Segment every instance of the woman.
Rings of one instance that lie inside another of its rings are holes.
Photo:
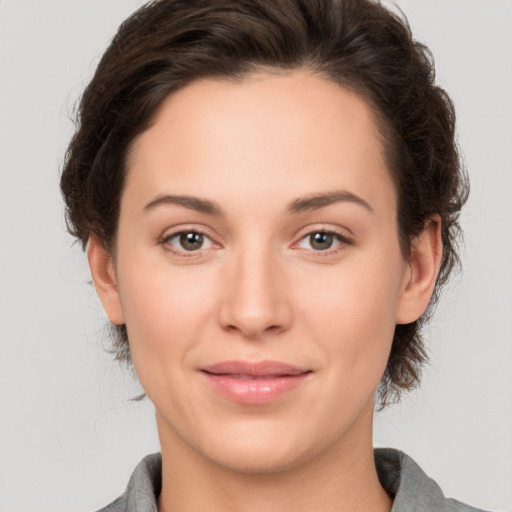
[[[147,457],[136,469],[125,494],[104,510],[378,510],[477,510],[447,498],[408,456],[396,450],[372,450],[372,425],[376,394],[381,408],[417,384],[427,355],[419,332],[457,261],[458,214],[467,197],[467,187],[455,146],[453,107],[445,92],[433,83],[433,69],[427,49],[413,41],[406,25],[381,6],[369,1],[191,1],[159,0],[139,10],[120,27],[82,98],[77,131],[69,147],[61,182],[70,230],[86,247],[93,279],[107,316],[117,329],[117,359],[132,362],[145,392],[155,406],[162,454]]]

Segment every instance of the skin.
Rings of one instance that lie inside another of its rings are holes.
[[[163,460],[163,488],[159,503],[159,511],[269,511],[389,511],[392,503],[377,479],[372,450],[374,395],[388,360],[395,324],[415,321],[428,306],[439,267],[441,248],[439,222],[433,218],[412,245],[412,256],[406,262],[401,255],[396,225],[397,200],[370,107],[356,95],[304,69],[284,73],[261,72],[237,81],[202,78],[168,97],[149,128],[135,142],[130,155],[126,185],[122,197],[115,258],[103,250],[101,240],[91,234],[88,256],[95,285],[110,321],[127,325],[133,361],[141,383],[155,407]],[[302,385],[265,405],[239,405],[216,393],[199,370],[206,365],[234,359],[250,361],[275,360],[312,370]],[[290,213],[287,207],[300,197],[343,190],[343,198],[323,207]],[[222,216],[198,211],[187,206],[161,200],[164,195],[187,195],[209,200],[222,209]],[[185,249],[176,233],[197,230],[206,234],[199,249]],[[310,234],[328,230],[342,235],[328,248],[315,244]]]

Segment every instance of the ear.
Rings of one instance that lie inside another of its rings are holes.
[[[414,322],[422,315],[427,308],[435,286],[440,267],[442,255],[441,224],[441,218],[437,215],[426,221],[423,231],[413,239],[411,246],[411,253],[402,289],[401,297],[398,305],[396,319],[396,324],[405,324]]]
[[[125,324],[115,270],[111,254],[106,251],[103,243],[96,234],[91,233],[89,237],[88,244],[87,255],[93,281],[97,292],[107,316],[112,323],[120,325]]]

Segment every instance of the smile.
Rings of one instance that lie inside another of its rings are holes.
[[[227,361],[200,369],[214,390],[229,400],[243,405],[258,405],[270,403],[290,391],[300,386],[313,372],[308,369],[303,369],[284,363],[272,361],[263,361],[256,363],[240,361]]]

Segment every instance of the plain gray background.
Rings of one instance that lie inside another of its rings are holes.
[[[135,0],[0,0],[0,511],[85,511],[99,508],[122,493],[134,466],[145,454],[159,450],[151,403],[128,401],[141,390],[128,373],[118,368],[104,350],[109,343],[102,329],[105,319],[91,286],[85,257],[65,232],[58,186],[60,166],[73,127],[68,115],[117,25],[143,1]],[[446,494],[490,510],[512,510],[512,208],[509,196],[512,186],[512,29],[512,2],[506,0],[404,0],[398,2],[409,18],[416,37],[430,46],[436,58],[439,81],[454,98],[459,118],[459,137],[471,178],[473,192],[463,217],[466,241],[463,257],[464,273],[446,293],[431,327],[427,330],[432,362],[425,374],[422,388],[398,405],[376,416],[375,445],[397,447],[409,453],[442,487]]]

